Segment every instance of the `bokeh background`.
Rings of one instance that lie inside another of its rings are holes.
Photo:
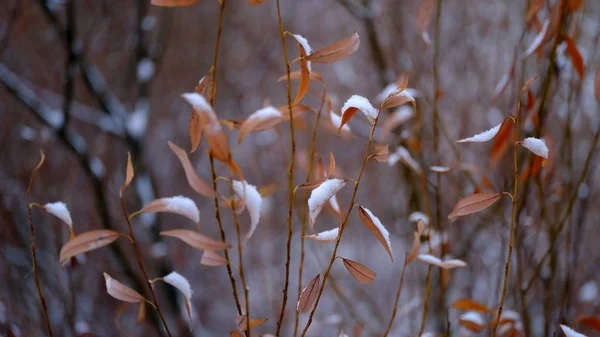
[[[474,192],[483,178],[497,191],[512,190],[512,151],[492,165],[489,156],[492,143],[456,145],[455,140],[486,130],[515,113],[518,97],[523,97],[521,135],[543,136],[551,148],[551,161],[539,173],[521,185],[516,249],[505,308],[519,313],[517,335],[552,336],[560,322],[592,335],[594,330],[577,324],[578,317],[598,315],[598,215],[595,204],[599,174],[594,156],[600,104],[594,97],[594,78],[599,62],[600,1],[555,1],[446,0],[435,2],[426,29],[433,41],[427,45],[419,31],[421,1],[391,0],[281,1],[285,30],[305,36],[316,49],[358,32],[362,42],[355,55],[334,64],[312,66],[325,79],[336,113],[349,95],[360,94],[372,100],[401,74],[410,74],[409,86],[418,94],[415,115],[378,142],[390,144],[391,151],[403,145],[427,173],[433,246],[469,264],[445,274],[434,268],[425,332],[465,336],[489,334],[489,328],[477,334],[458,323],[462,311],[449,307],[457,299],[470,298],[494,308],[498,305],[509,232],[510,203],[507,197],[487,211],[450,223],[446,216],[460,198]],[[204,0],[192,6],[172,9],[152,6],[148,0],[4,0],[0,9],[0,272],[0,334],[7,336],[46,336],[32,271],[26,192],[30,175],[42,148],[48,158],[38,173],[30,197],[39,203],[63,200],[70,208],[76,233],[107,227],[127,231],[119,205],[118,190],[124,179],[127,151],[132,152],[137,180],[126,195],[131,212],[154,198],[181,195],[192,197],[200,209],[202,233],[218,238],[213,199],[200,196],[188,186],[181,166],[166,144],[170,140],[188,149],[187,129],[191,108],[179,95],[191,91],[212,66],[220,6],[217,1]],[[369,163],[356,202],[371,209],[389,229],[395,258],[393,262],[354,212],[338,254],[364,263],[378,274],[370,287],[351,278],[341,264],[336,264],[310,331],[309,336],[337,336],[342,328],[350,332],[357,324],[365,326],[361,336],[380,336],[390,316],[405,253],[410,249],[416,224],[408,219],[413,212],[426,212],[419,177],[404,164]],[[38,264],[55,336],[160,336],[153,316],[137,325],[134,305],[120,312],[120,302],[105,293],[103,271],[139,291],[142,280],[129,243],[125,240],[86,255],[75,265],[60,269],[58,251],[69,235],[59,220],[33,208],[33,221],[37,231]],[[286,122],[272,130],[252,134],[239,146],[235,129],[230,134],[234,157],[250,183],[258,186],[277,185],[276,191],[264,200],[260,225],[244,251],[252,317],[270,319],[253,333],[274,333],[284,277],[287,202],[286,169],[290,159],[289,132]],[[285,81],[277,81],[285,72],[274,0],[255,6],[241,0],[226,0],[217,74],[216,112],[221,119],[243,119],[266,103],[285,105]],[[225,268],[200,266],[201,252],[158,234],[161,230],[192,227],[182,216],[141,216],[134,224],[149,272],[154,278],[175,270],[190,280],[193,289],[194,329],[190,333],[181,297],[165,285],[155,287],[169,323],[178,336],[227,336],[235,327],[236,312]],[[368,123],[359,115],[350,122],[355,137],[343,140],[324,127],[318,133],[316,152],[326,161],[332,150],[342,177],[356,178],[364,152]],[[428,265],[417,261],[408,268],[392,336],[414,336],[419,333]],[[290,297],[283,336],[291,336],[296,300],[302,194],[298,195],[295,208]],[[325,268],[333,245],[308,242],[303,285]],[[298,122],[298,163],[304,163],[316,114],[307,111]],[[549,34],[534,55],[522,58],[548,19],[561,38]],[[205,143],[191,158],[202,179],[211,179]],[[426,168],[432,165],[452,165],[459,160],[478,170],[458,169],[440,177]],[[577,72],[563,37],[572,39],[584,61],[583,75]],[[315,81],[303,103],[318,109],[323,86]],[[325,211],[318,219],[316,230],[332,229],[338,220]],[[433,105],[439,105],[439,150],[434,152]],[[232,244],[235,236],[230,212],[222,207],[224,226]],[[529,95],[517,95],[525,81],[535,76]],[[352,187],[347,187],[338,195],[342,205],[348,205]],[[533,156],[520,149],[522,169],[531,163]],[[294,39],[286,38],[291,57],[299,55]],[[295,184],[304,183],[305,167],[298,165]],[[507,87],[498,95],[496,87],[508,73]],[[220,181],[219,191],[228,196],[227,182]],[[218,174],[227,176],[227,169],[218,163]],[[541,260],[550,245],[554,247],[548,259]],[[246,212],[240,217],[243,225],[250,223]]]

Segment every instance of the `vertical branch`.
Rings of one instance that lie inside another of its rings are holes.
[[[141,253],[137,243],[129,215],[127,211],[124,198],[120,194],[120,202],[122,211],[127,223],[129,232],[129,237],[132,244],[138,265],[141,271],[144,278],[146,284],[149,288],[153,303],[156,310],[163,324],[167,334],[170,337],[172,337],[172,335],[159,305],[157,298],[152,285],[149,282],[150,278],[149,278],[144,265],[143,262]]]
[[[44,160],[43,152],[41,153],[42,157],[40,162],[38,165],[33,171],[31,175],[29,185],[26,192],[26,199],[28,212],[28,216],[31,238],[31,243],[30,248],[32,259],[32,266],[34,274],[35,283],[37,291],[42,307],[46,328],[48,332],[49,336],[54,337],[53,331],[50,324],[50,319],[47,306],[46,300],[43,294],[41,284],[39,271],[37,267],[36,240],[36,236],[35,229],[33,224],[31,207],[30,202],[30,195],[31,191],[35,178],[35,174],[37,170]]]
[[[398,287],[396,292],[393,310],[385,331],[383,335],[383,337],[387,337],[388,336],[391,329],[397,313],[398,304],[402,289],[405,275],[405,271],[407,266],[407,259],[408,255],[406,255],[404,260],[404,264],[401,273],[401,275]]]
[[[302,217],[301,222],[302,224],[300,240],[300,257],[298,277],[297,299],[299,300],[302,292],[302,280],[305,256],[305,239],[307,224],[307,210],[308,206],[307,203],[308,195],[305,195],[304,201],[305,207],[302,212]],[[309,165],[305,181],[307,184],[311,179],[313,171],[316,145],[316,138],[320,120],[325,102],[327,98],[326,93],[328,92],[324,88],[319,110],[318,111],[311,139],[311,143],[309,153]],[[299,313],[296,309],[295,314],[293,337],[297,335],[299,323]],[[326,113],[330,113],[328,110]]]
[[[214,107],[216,96],[216,79],[217,65],[220,47],[220,41],[222,33],[222,28],[224,20],[224,13],[227,0],[223,0],[220,7],[220,12],[219,16],[217,34],[213,59],[212,76],[212,82],[210,100],[210,104]],[[228,250],[224,250],[224,254],[227,264],[226,266],[232,290],[233,297],[236,305],[237,312],[240,316],[242,312],[235,279],[232,270]],[[222,241],[227,243],[226,235],[223,227],[221,215],[219,198],[217,193],[214,198],[214,202],[215,216]],[[218,191],[217,186],[217,178],[214,161],[214,157],[209,153],[210,165],[212,180],[212,186],[214,191]]]
[[[354,207],[355,198],[367,163],[370,157],[369,152],[373,141],[373,137],[381,112],[379,111],[374,123],[371,127],[370,133],[363,161],[357,179],[355,180],[354,187],[350,203],[349,204],[348,209],[340,226],[339,235],[337,239],[328,265],[324,275],[323,280],[316,298],[315,303],[311,311],[307,322],[302,332],[301,336],[304,337],[313,321],[313,318],[321,298],[333,265],[336,259],[338,250],[344,233],[347,226],[346,226],[351,212]]]
[[[285,269],[285,277],[284,286],[282,290],[282,301],[281,310],[277,322],[277,326],[275,335],[279,337],[287,303],[290,271],[291,249],[292,230],[293,210],[294,188],[294,174],[296,150],[294,123],[292,108],[290,66],[285,40],[285,34],[282,20],[281,11],[280,0],[276,0],[277,14],[280,37],[286,70],[286,82],[287,90],[286,95],[287,97],[288,111],[290,115],[290,121],[291,157],[288,172],[288,205],[287,228],[286,256]]]

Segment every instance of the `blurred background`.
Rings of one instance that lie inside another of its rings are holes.
[[[543,168],[527,150],[519,149],[520,175],[515,250],[505,308],[514,314],[510,328],[502,333],[514,336],[552,336],[560,323],[591,335],[599,332],[577,321],[582,317],[598,315],[599,247],[595,202],[599,192],[596,147],[598,137],[600,89],[594,86],[599,61],[600,1],[531,0],[454,0],[432,1],[381,0],[281,1],[284,29],[305,36],[315,50],[358,32],[361,42],[358,52],[334,64],[313,64],[313,70],[321,74],[336,113],[351,94],[366,96],[376,105],[379,93],[405,73],[418,105],[384,113],[382,123],[389,126],[390,133],[376,132],[377,143],[390,145],[390,152],[405,148],[427,177],[425,196],[419,175],[405,161],[369,162],[355,202],[375,213],[390,232],[394,263],[353,211],[338,254],[369,266],[378,275],[372,285],[360,284],[336,261],[308,336],[334,336],[363,327],[361,336],[381,336],[390,317],[405,254],[411,248],[418,212],[427,213],[432,232],[421,240],[430,242],[435,252],[464,260],[469,266],[445,272],[433,269],[424,331],[433,335],[488,336],[492,312],[476,318],[450,306],[458,299],[468,298],[494,308],[498,307],[508,244],[511,206],[507,197],[486,211],[451,222],[446,219],[458,199],[477,191],[513,191],[512,150],[508,143],[456,144],[457,140],[491,128],[510,115],[519,117],[520,136],[544,137],[552,155]],[[200,210],[201,233],[219,238],[213,199],[198,195],[188,186],[182,167],[167,145],[167,140],[189,149],[188,126],[191,108],[179,95],[192,90],[213,64],[220,2],[205,0],[189,7],[169,8],[152,6],[149,0],[4,0],[0,9],[0,273],[0,334],[4,336],[47,336],[32,269],[26,190],[41,148],[47,155],[31,191],[31,200],[40,203],[63,201],[69,206],[75,233],[104,228],[128,230],[119,206],[119,188],[124,181],[127,151],[132,155],[137,178],[125,195],[130,212],[156,198],[183,195],[193,198]],[[62,222],[34,207],[38,268],[55,336],[161,336],[160,324],[152,314],[137,325],[135,305],[125,307],[106,293],[103,272],[143,293],[147,292],[128,240],[88,253],[62,269],[57,256],[70,234]],[[264,200],[258,229],[243,250],[252,318],[269,318],[253,334],[274,333],[281,302],[286,250],[287,185],[286,172],[290,160],[289,129],[287,121],[270,130],[252,133],[238,146],[236,129],[229,133],[234,158],[250,184],[277,188]],[[285,71],[274,0],[255,6],[243,0],[225,0],[218,66],[215,110],[220,119],[242,120],[265,104],[286,105]],[[149,277],[161,277],[174,270],[186,277],[192,285],[194,321],[191,333],[181,295],[162,283],[154,287],[170,327],[176,336],[227,336],[235,327],[236,309],[225,267],[200,266],[201,253],[175,239],[158,236],[159,231],[194,226],[180,216],[165,213],[138,217],[133,223]],[[316,152],[327,165],[329,152],[334,152],[341,178],[357,178],[370,126],[359,114],[350,123],[352,138],[340,138],[327,127],[318,128]],[[391,336],[416,336],[420,329],[429,266],[418,260],[408,267]],[[304,191],[296,195],[289,299],[282,336],[292,336],[297,297],[301,218]],[[308,110],[297,121],[297,152],[296,185],[304,182],[316,114]],[[334,245],[307,241],[302,287],[326,267]],[[190,158],[199,175],[208,182],[211,178],[205,142]],[[319,109],[323,85],[314,81],[302,104]],[[316,224],[317,232],[333,228],[339,222],[332,213],[323,211]],[[220,207],[229,243],[236,243],[231,211]],[[338,196],[341,207],[348,207],[352,187],[346,186]],[[445,175],[430,171],[430,165],[453,166],[458,167]],[[297,42],[286,37],[291,59],[298,57]],[[232,264],[239,287],[236,253],[231,249]],[[245,232],[250,221],[246,211],[239,217]],[[229,196],[228,183],[219,181],[219,192]],[[217,162],[217,175],[229,176],[226,167]],[[527,92],[520,94],[522,85],[535,76]],[[300,314],[300,328],[308,316]]]

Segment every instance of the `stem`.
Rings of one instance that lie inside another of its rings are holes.
[[[50,319],[47,306],[46,300],[43,294],[41,284],[39,271],[37,267],[37,257],[35,244],[36,238],[35,230],[32,219],[32,214],[30,202],[30,195],[33,183],[34,183],[35,177],[36,168],[32,173],[30,179],[29,185],[26,194],[26,199],[28,211],[28,217],[30,229],[31,239],[31,243],[30,248],[32,259],[32,265],[34,276],[36,288],[42,307],[46,328],[48,332],[49,336],[54,337],[53,331],[50,324]]]
[[[517,152],[518,142],[513,143],[513,169],[514,167],[512,202],[510,231],[509,238],[509,243],[506,263],[504,269],[504,278],[500,302],[496,319],[493,326],[492,333],[492,337],[496,337],[497,330],[499,323],[508,289],[509,278],[510,272],[510,268],[514,246],[515,236],[515,231],[517,223],[516,214],[517,216],[518,191],[519,173]],[[516,119],[514,126],[515,139],[519,140],[519,119]],[[520,111],[520,92],[517,101],[517,111]]]
[[[236,212],[235,211],[235,201],[232,201],[232,214],[235,228],[236,232],[236,236],[238,244],[237,247],[240,277],[243,289],[245,300],[244,305],[245,303],[246,326],[246,330],[245,333],[247,337],[251,337],[250,321],[249,298],[248,291],[248,287],[246,282],[245,273],[243,265],[243,246],[241,237],[239,220]],[[233,179],[232,172],[230,172],[230,193],[234,195],[233,183]]]
[[[381,112],[379,111],[378,115],[373,125],[372,125],[364,157],[358,177],[355,182],[355,185],[349,205],[343,221],[340,226],[339,236],[336,241],[328,266],[324,274],[323,281],[320,288],[313,308],[310,313],[308,320],[302,332],[301,337],[305,336],[311,324],[325,287],[334,262],[335,262],[337,256],[337,252],[341,242],[351,212],[354,207],[355,198],[367,163],[370,156],[369,154],[375,129],[379,120]]]
[[[301,222],[302,224],[300,242],[300,258],[298,278],[297,298],[299,299],[302,292],[302,280],[305,256],[305,239],[307,224],[307,205],[308,193],[305,194],[304,203],[305,206],[302,212],[302,217]],[[326,90],[324,88],[321,103],[321,105],[318,111],[312,135],[309,156],[309,166],[305,180],[306,184],[310,181],[312,177],[316,145],[316,138],[321,115],[326,98]],[[295,311],[294,332],[292,336],[296,336],[298,331],[299,321],[299,312]]]
[[[392,327],[394,319],[395,319],[397,312],[398,304],[402,289],[405,275],[405,271],[407,266],[407,259],[408,255],[406,255],[404,260],[404,264],[401,273],[401,275],[399,283],[395,297],[394,305],[392,313],[385,331],[383,335],[383,337],[387,337]]]
[[[285,275],[285,282],[282,291],[283,295],[281,309],[279,316],[275,335],[279,337],[287,303],[290,272],[291,249],[292,229],[293,212],[294,190],[294,172],[296,149],[294,123],[292,108],[290,67],[285,40],[285,33],[282,20],[281,11],[280,0],[276,0],[277,14],[280,37],[286,69],[287,81],[287,100],[290,117],[291,153],[290,165],[288,171],[288,202],[287,233],[286,252]]]
[[[128,226],[129,234],[130,239],[132,244],[138,265],[141,270],[146,284],[149,288],[153,303],[156,310],[165,328],[166,332],[169,337],[172,337],[172,335],[162,312],[158,303],[156,295],[153,288],[149,282],[149,278],[143,263],[141,254],[136,240],[131,222],[129,218],[128,213],[126,207],[124,198],[121,195],[120,202],[123,214]]]
[[[216,77],[218,57],[220,48],[220,41],[222,33],[222,29],[224,18],[225,5],[227,0],[223,0],[221,4],[219,16],[217,34],[213,59],[212,76],[212,81],[210,101],[211,106],[214,106],[216,98]],[[224,250],[224,256],[227,263],[226,268],[232,289],[232,293],[236,306],[237,312],[240,316],[242,312],[235,279],[232,270],[228,250]],[[227,243],[226,235],[222,223],[218,193],[214,198],[214,202],[215,216],[222,241]],[[216,174],[213,155],[209,155],[211,173],[212,177],[212,186],[214,191],[217,192],[217,182],[218,178]]]

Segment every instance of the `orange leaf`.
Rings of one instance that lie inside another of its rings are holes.
[[[413,245],[410,252],[409,253],[406,258],[406,265],[410,264],[417,256],[420,248],[421,242],[420,238],[424,231],[425,225],[424,221],[421,219],[419,219],[417,225],[417,229],[414,233]]]
[[[310,80],[314,81],[318,81],[322,82],[323,80],[322,76],[317,72],[312,70],[310,70],[309,75]],[[302,75],[303,75],[302,71],[294,71],[290,72],[290,79],[293,80],[302,79]],[[284,75],[279,78],[278,77],[278,81],[282,81],[287,79],[287,75]]]
[[[299,43],[300,55],[300,83],[295,97],[292,105],[297,105],[304,97],[308,91],[310,86],[310,71],[306,55],[307,51],[305,51],[303,46]]]
[[[259,5],[263,3],[264,3],[265,0],[248,0],[248,3],[252,5]]]
[[[348,271],[355,279],[364,284],[371,284],[377,275],[372,270],[365,266],[355,261],[343,258],[342,259],[344,265]]]
[[[389,155],[389,146],[390,145],[387,144],[383,145],[375,145],[375,153],[371,156],[378,162],[387,162]]]
[[[246,331],[249,325],[250,330],[261,325],[267,321],[267,319],[250,319],[248,323],[247,320],[247,316],[245,315],[239,315],[237,316],[236,317],[236,324],[238,328],[242,331]]]
[[[385,249],[393,262],[393,258],[389,236],[389,233],[378,218],[369,210],[365,207],[359,206],[358,212],[359,216],[363,223],[376,237]]]
[[[105,273],[104,274],[107,292],[113,297],[119,300],[130,303],[138,303],[146,300],[141,294],[140,294],[134,290],[113,279],[109,274]]]
[[[169,141],[168,144],[170,148],[173,152],[178,158],[184,170],[188,183],[192,189],[203,196],[212,197],[216,196],[215,191],[208,185],[198,176],[191,163],[186,152],[181,148],[175,144]]]
[[[408,102],[412,103],[414,109],[416,109],[416,104],[415,100],[409,92],[405,90],[408,85],[409,76],[406,76],[403,83],[401,84],[384,99],[380,106],[380,110],[384,110],[384,109],[396,107]]]
[[[490,311],[493,310],[489,308],[483,304],[480,303],[469,299],[459,299],[450,305],[456,309],[463,310],[469,310],[481,312],[485,313]]]
[[[209,250],[205,250],[202,256],[200,263],[201,265],[210,266],[216,266],[227,265],[227,260],[219,254],[213,251]]]
[[[191,246],[197,249],[204,250],[217,250],[226,249],[230,247],[230,245],[226,243],[221,241],[217,241],[209,237],[203,235],[191,230],[181,229],[174,230],[166,231],[159,233],[162,235],[177,238],[181,240]]]
[[[583,58],[576,44],[569,36],[565,36],[564,39],[566,43],[566,51],[569,55],[574,69],[575,69],[578,74],[580,79],[584,76],[584,68],[585,66]]]
[[[279,110],[272,106],[267,106],[256,111],[247,118],[242,124],[240,128],[240,132],[238,136],[238,144],[242,142],[248,133],[252,131],[266,130],[272,128],[281,122],[284,118],[282,114]]]
[[[500,129],[494,138],[494,142],[490,151],[490,166],[495,167],[501,159],[508,149],[510,144],[513,143],[513,136],[512,138],[514,128],[511,123],[503,123]]]
[[[296,310],[301,313],[308,312],[311,308],[316,299],[318,293],[320,282],[320,274],[316,275],[302,291],[297,304]]]
[[[330,63],[338,61],[348,57],[358,50],[360,44],[360,40],[358,35],[355,31],[351,36],[336,42],[330,45],[313,52],[307,56],[307,60],[312,62],[319,63]]]
[[[151,4],[156,6],[169,7],[176,7],[187,6],[192,5],[198,2],[200,0],[151,0]]]
[[[486,327],[485,321],[483,321],[483,317],[479,313],[475,312],[468,312],[462,315],[461,315],[459,319],[459,323],[466,328],[476,333],[483,331]]]
[[[600,331],[600,319],[590,316],[584,316],[579,318],[578,317],[577,323],[581,325],[586,326],[597,331]]]
[[[88,252],[110,244],[115,241],[120,237],[120,233],[112,230],[92,230],[94,231],[89,231],[76,236],[64,244],[60,251],[59,258],[61,264],[65,262],[72,257],[82,253]]]
[[[489,207],[498,201],[502,195],[502,193],[478,193],[464,198],[458,201],[449,215],[448,218],[450,221],[454,221],[458,217],[478,212],[483,210]]]
[[[526,58],[530,56],[543,46],[543,42],[546,40],[546,36],[548,32],[550,24],[550,20],[547,19],[544,23],[544,24],[540,32],[536,36],[534,40],[523,54],[523,58]]]

